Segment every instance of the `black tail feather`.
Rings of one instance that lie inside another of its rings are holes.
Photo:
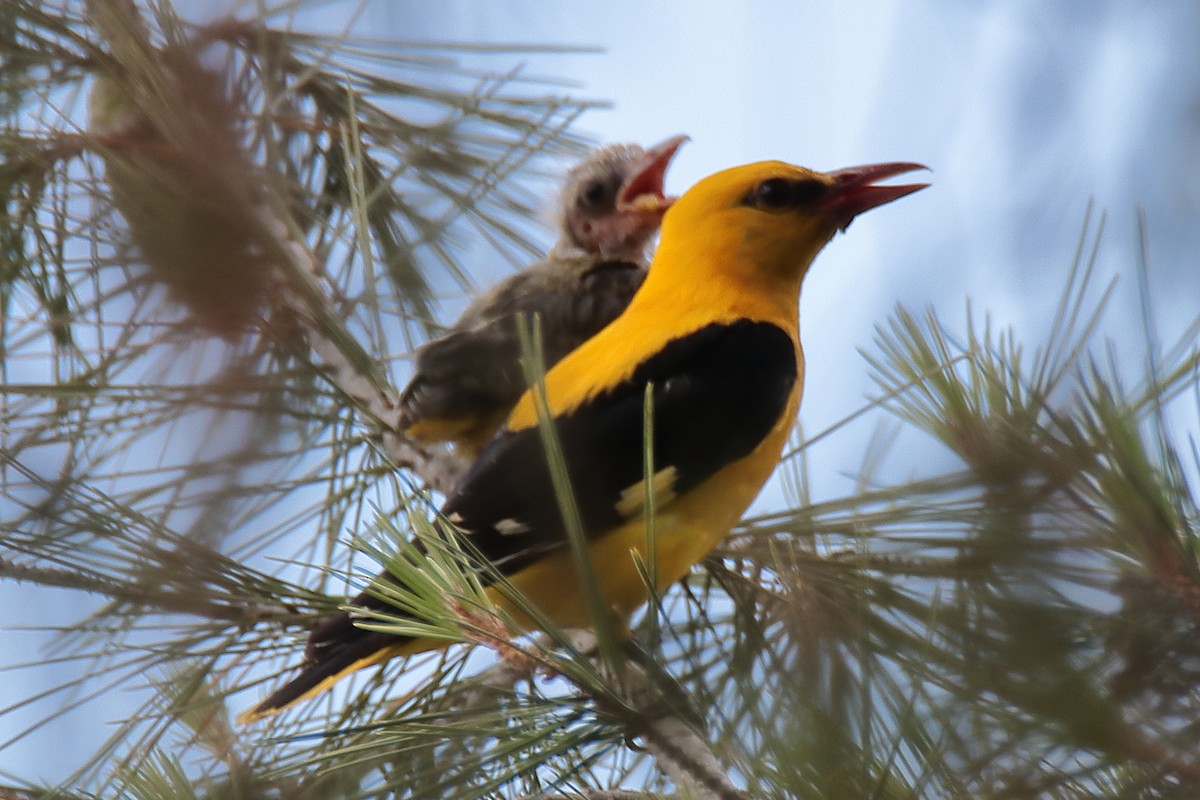
[[[353,624],[358,615],[343,611],[328,617],[317,623],[310,633],[305,653],[305,663],[300,673],[257,705],[239,716],[239,722],[248,722],[273,714],[306,697],[316,693],[346,673],[384,660],[382,654],[386,651],[394,651],[410,641],[409,637],[365,630]],[[352,605],[369,608],[390,609],[386,602],[364,593],[351,600]]]

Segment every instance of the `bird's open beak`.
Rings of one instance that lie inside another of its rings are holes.
[[[616,201],[616,209],[620,212],[664,213],[675,198],[666,196],[663,190],[666,171],[675,153],[690,138],[685,135],[677,135],[649,149],[634,167],[630,175],[619,190]]]
[[[834,181],[819,203],[834,219],[840,229],[844,230],[857,215],[915,192],[927,187],[928,183],[875,186],[874,181],[917,170],[928,170],[924,165],[907,162],[892,162],[843,169],[826,173]]]

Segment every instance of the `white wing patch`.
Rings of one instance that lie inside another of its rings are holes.
[[[624,518],[628,519],[643,513],[648,496],[645,479],[622,490],[620,498],[616,504],[617,511]],[[676,497],[674,489],[678,476],[677,467],[671,466],[658,471],[652,476],[651,481],[655,506],[660,507],[672,501]]]
[[[509,536],[522,534],[530,531],[530,527],[524,523],[514,519],[507,518],[498,521],[493,527],[501,536]]]

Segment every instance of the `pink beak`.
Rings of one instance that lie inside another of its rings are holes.
[[[915,192],[927,187],[928,183],[878,186],[874,181],[917,170],[928,170],[924,165],[908,162],[892,162],[847,168],[827,173],[834,182],[817,204],[832,216],[843,231],[857,215]]]

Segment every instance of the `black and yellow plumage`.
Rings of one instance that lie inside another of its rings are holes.
[[[621,314],[643,281],[647,265],[646,248],[658,230],[670,200],[663,191],[664,171],[686,137],[676,136],[646,151],[635,145],[614,145],[598,150],[569,172],[558,207],[559,238],[547,258],[508,278],[473,301],[447,333],[423,346],[416,355],[414,374],[400,398],[401,429],[419,441],[454,441],[463,455],[473,458],[495,433],[525,389],[517,331],[517,316],[539,317],[545,363],[551,366]]]
[[[802,278],[820,249],[858,214],[923,187],[919,185],[877,186],[872,181],[918,168],[915,164],[886,164],[821,174],[779,162],[763,162],[727,170],[703,180],[679,199],[665,217],[661,242],[642,289],[619,318],[556,365],[544,378],[549,412],[556,425],[600,589],[609,608],[626,616],[645,601],[647,590],[633,554],[646,561],[645,500],[654,491],[656,581],[660,591],[676,581],[711,550],[743,514],[776,466],[800,401],[805,366],[798,336],[798,300]],[[524,394],[504,426],[447,499],[442,510],[519,591],[553,621],[567,627],[589,626],[590,616],[575,570],[539,436],[533,396]],[[403,638],[359,629],[345,612],[314,629],[302,673],[242,717],[253,719],[318,693],[349,672],[393,657],[439,647],[435,641]],[[647,386],[652,392],[655,476],[643,480],[643,416]],[[387,609],[384,601],[363,593],[354,604]],[[520,612],[493,590],[493,600],[520,620]]]

